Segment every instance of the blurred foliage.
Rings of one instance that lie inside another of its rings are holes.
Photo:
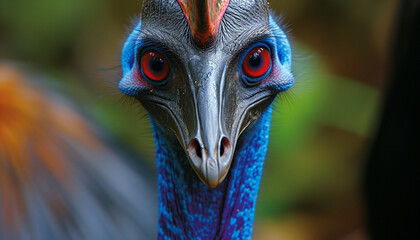
[[[349,1],[324,0],[320,1],[297,0],[293,1],[270,1],[275,13],[283,13],[284,23],[291,31],[291,38],[294,44],[296,84],[291,91],[281,95],[277,101],[273,117],[270,150],[265,169],[257,212],[257,216],[261,222],[271,219],[284,219],[303,212],[327,214],[332,208],[335,215],[343,209],[344,213],[329,222],[353,219],[341,228],[342,234],[360,227],[362,223],[362,207],[360,201],[359,186],[366,152],[369,146],[369,140],[375,130],[375,120],[381,104],[381,93],[387,71],[388,53],[393,16],[397,0]],[[141,9],[140,1],[92,0],[62,0],[58,1],[0,0],[0,59],[19,62],[28,68],[45,76],[41,82],[58,92],[65,94],[79,105],[82,110],[99,125],[111,133],[118,144],[139,156],[144,156],[153,167],[153,139],[145,111],[136,103],[123,97],[116,87],[120,77],[119,62],[119,53],[132,18],[136,18]],[[306,239],[324,239],[315,237]]]
[[[271,150],[266,165],[266,174],[262,184],[261,201],[265,202],[261,206],[260,213],[266,216],[275,216],[304,204],[319,208],[335,202],[339,199],[357,194],[357,186],[365,149],[365,144],[370,136],[373,123],[379,107],[380,95],[377,90],[352,80],[328,74],[320,62],[313,62],[314,58],[304,61],[300,61],[297,67],[310,66],[302,77],[297,80],[296,88],[278,99],[273,117],[272,133],[270,143]]]

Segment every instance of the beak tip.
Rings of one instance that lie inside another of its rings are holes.
[[[227,138],[223,138],[227,140],[222,140],[224,154],[222,153],[223,156],[209,156],[206,150],[201,150],[203,149],[197,139],[192,140],[189,145],[186,151],[187,153],[188,159],[191,165],[199,179],[207,186],[212,189],[216,188],[219,184],[223,182],[229,170],[232,161],[231,148],[230,142],[228,142]]]
[[[215,177],[212,177],[208,175],[207,176],[201,171],[193,166],[194,171],[195,169],[196,174],[201,181],[207,186],[210,188],[214,189],[215,188],[221,183],[222,183],[226,176],[227,175]]]
[[[226,176],[226,174],[222,176],[220,176],[217,178],[209,179],[208,177],[203,179],[200,178],[204,184],[213,189],[215,188],[223,182]]]
[[[218,182],[220,181],[213,182],[211,181],[207,181],[203,183],[205,184],[210,188],[217,188],[215,187],[219,186],[219,184],[223,181]]]

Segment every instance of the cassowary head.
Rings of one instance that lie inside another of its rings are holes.
[[[291,49],[285,34],[270,15],[268,3],[262,0],[194,0],[144,0],[141,20],[130,35],[123,48],[122,65],[124,76],[119,85],[122,92],[139,100],[148,112],[150,117],[171,135],[175,136],[186,153],[191,165],[200,179],[210,187],[214,188],[227,176],[234,154],[236,143],[241,133],[261,115],[273,101],[278,93],[289,88],[294,81],[291,71]]]

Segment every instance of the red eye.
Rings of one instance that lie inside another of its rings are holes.
[[[168,77],[169,73],[169,66],[168,62],[164,56],[158,52],[154,50],[147,50],[143,55],[141,59],[141,67],[144,74],[147,78],[153,81],[160,82],[164,80]]]
[[[271,64],[271,60],[270,51],[265,47],[261,47],[261,46],[253,49],[247,54],[244,60],[242,68],[245,75],[251,78],[258,78],[262,76],[267,73],[267,72],[270,68]]]

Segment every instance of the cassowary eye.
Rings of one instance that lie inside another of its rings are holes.
[[[271,52],[266,47],[262,46],[258,46],[249,51],[245,57],[242,64],[242,71],[245,76],[244,80],[247,85],[252,85],[257,83],[261,81],[267,74],[271,68]]]
[[[160,84],[165,84],[168,77],[169,76],[170,68],[169,64],[167,60],[162,54],[155,50],[149,50],[145,51],[141,58],[141,66],[142,72],[145,78],[151,82],[153,84],[162,85]]]

